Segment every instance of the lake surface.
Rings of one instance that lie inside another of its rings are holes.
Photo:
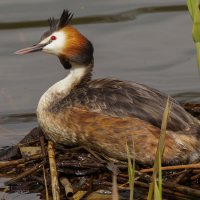
[[[48,88],[54,83],[64,77],[68,72],[64,70],[55,56],[39,53],[21,56],[14,55],[13,52],[36,43],[44,31],[48,29],[46,21],[49,17],[59,17],[63,9],[67,8],[74,13],[74,19],[72,22],[84,35],[88,37],[93,44],[95,49],[95,64],[94,77],[101,77],[110,76],[142,83],[161,90],[175,97],[180,101],[189,102],[200,102],[200,82],[196,62],[196,54],[191,35],[192,23],[184,0],[108,0],[110,1],[88,0],[37,0],[30,2],[23,0],[1,0],[0,5],[0,113],[0,148],[7,145],[9,146],[15,144],[28,132],[37,125],[36,119],[34,114],[40,97],[44,92]],[[36,199],[40,197],[25,195],[23,199]],[[15,194],[15,199],[22,199],[21,195]],[[13,199],[12,196],[7,195],[7,199]]]

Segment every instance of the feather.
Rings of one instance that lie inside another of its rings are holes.
[[[109,116],[114,117],[136,117],[149,123],[159,128],[161,127],[163,113],[168,96],[165,94],[157,90],[144,85],[132,82],[126,81],[122,81],[115,79],[108,78],[106,79],[99,79],[90,81],[85,84],[79,85],[79,87],[73,89],[69,95],[58,102],[52,106],[52,111],[57,112],[61,112],[69,107],[76,107],[83,106],[93,112],[103,113]],[[184,130],[190,127],[193,122],[194,124],[194,118],[188,113],[172,98],[169,100],[173,103],[168,124],[168,130],[177,131]]]
[[[74,15],[67,10],[64,10],[57,24],[57,30],[58,30],[64,27],[69,24],[73,16]]]
[[[74,15],[67,10],[64,10],[60,18],[56,23],[56,20],[53,18],[49,18],[48,21],[49,26],[49,30],[44,33],[41,37],[39,41],[39,42],[46,38],[56,31],[57,31],[62,28],[68,25],[70,22],[73,16]]]

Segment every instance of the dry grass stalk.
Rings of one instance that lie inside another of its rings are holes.
[[[48,153],[49,161],[51,176],[51,180],[52,190],[53,200],[60,200],[60,190],[59,186],[57,170],[56,165],[55,156],[55,152],[54,143],[52,141],[48,141]]]

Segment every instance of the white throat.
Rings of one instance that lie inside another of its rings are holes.
[[[56,83],[47,90],[41,97],[39,101],[37,109],[37,113],[42,112],[47,109],[53,104],[65,97],[69,94],[74,87],[75,86],[80,83],[80,82],[84,76],[87,71],[87,66],[73,66],[72,64],[72,68],[70,70],[69,74],[63,79]]]

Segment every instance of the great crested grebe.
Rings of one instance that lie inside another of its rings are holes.
[[[157,90],[137,83],[109,78],[91,80],[93,65],[93,47],[90,41],[77,30],[73,27],[69,25],[72,15],[68,10],[64,10],[57,24],[54,19],[49,19],[50,30],[44,33],[38,44],[15,52],[17,54],[25,54],[38,51],[43,51],[58,56],[62,65],[71,72],[66,77],[52,86],[42,95],[37,108],[37,116],[40,127],[44,130],[46,136],[55,142],[70,145],[83,145],[117,159],[122,160],[127,160],[127,154],[125,146],[126,140],[132,149],[132,141],[134,142],[134,156],[137,162],[145,164],[152,164],[154,159],[160,132],[162,117],[168,96]],[[172,106],[165,143],[165,149],[163,157],[163,163],[168,164],[185,163],[198,160],[200,156],[199,121],[188,113],[171,97]]]

